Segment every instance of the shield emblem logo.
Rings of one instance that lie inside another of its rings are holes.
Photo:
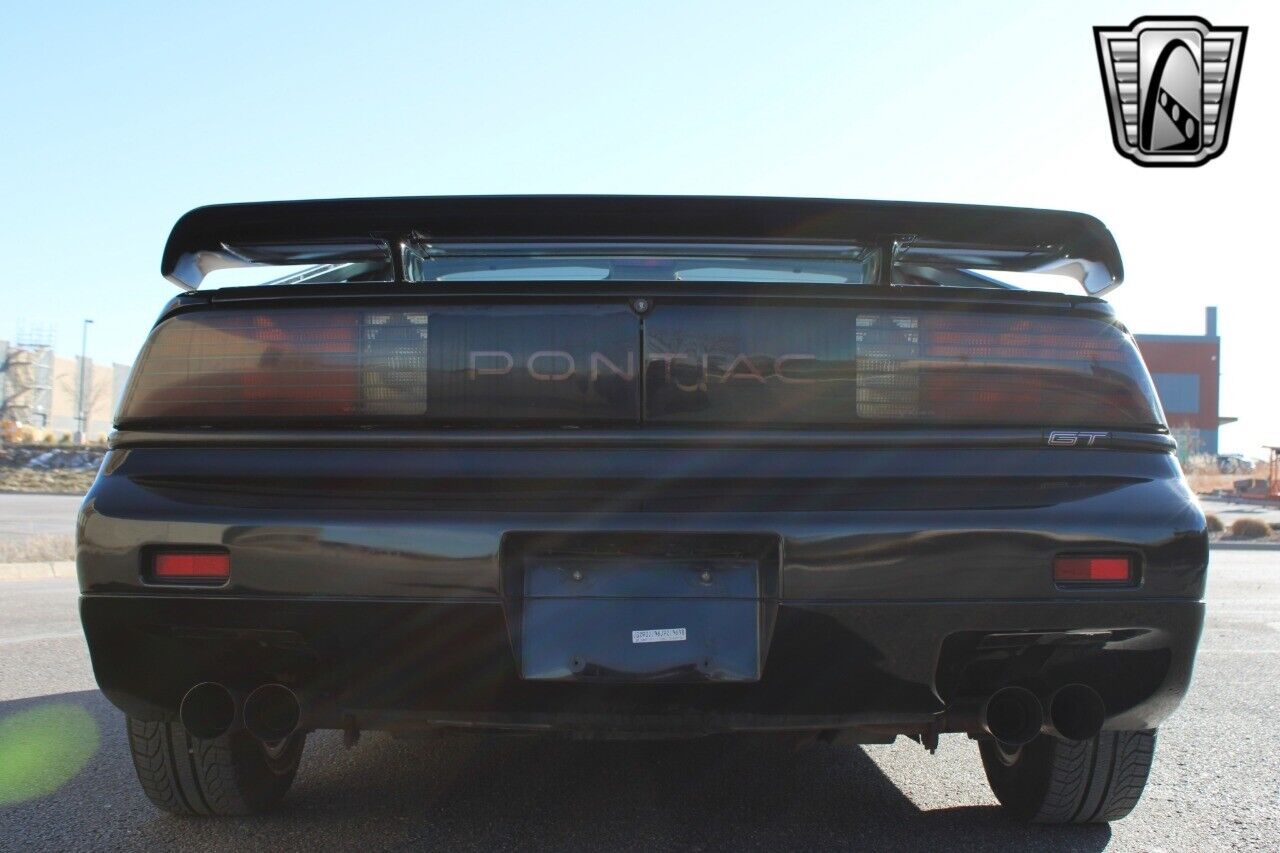
[[[1215,27],[1199,17],[1142,17],[1126,28],[1095,27],[1096,48],[1117,152],[1143,166],[1199,166],[1225,151],[1248,27]]]

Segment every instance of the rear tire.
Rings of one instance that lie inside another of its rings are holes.
[[[296,733],[271,750],[242,730],[207,741],[191,737],[181,724],[146,721],[130,718],[127,722],[129,741],[136,773],[146,795],[157,807],[175,814],[188,815],[247,815],[264,811],[280,801],[291,785],[296,774],[305,742],[305,733]]]
[[[1020,819],[1040,823],[1099,823],[1122,819],[1134,809],[1146,784],[1151,766],[1155,742],[1155,731],[1103,731],[1090,740],[1072,741],[1044,735],[1011,752],[988,738],[980,742],[979,747],[987,777],[994,794],[1007,811]]]

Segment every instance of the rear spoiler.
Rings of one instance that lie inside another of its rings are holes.
[[[1095,217],[1076,212],[991,206],[827,199],[679,196],[589,196],[549,195],[368,198],[213,205],[192,210],[177,221],[168,239],[162,261],[162,275],[184,289],[195,290],[209,272],[224,268],[258,265],[317,264],[389,258],[397,280],[403,280],[402,249],[411,242],[579,240],[851,243],[876,252],[877,283],[893,284],[895,267],[1060,274],[1075,278],[1089,295],[1103,294],[1123,282],[1123,268],[1117,245],[1107,228]]]

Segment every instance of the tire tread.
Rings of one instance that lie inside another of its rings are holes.
[[[1037,823],[1097,823],[1118,820],[1128,815],[1137,804],[1145,787],[1153,760],[1156,732],[1152,731],[1105,731],[1088,741],[1073,741],[1043,736],[1024,747],[1018,762],[1011,766],[1004,764],[994,743],[984,742],[980,748],[988,779],[1001,804],[1016,815]]]
[[[145,795],[158,808],[178,815],[247,815],[267,809],[282,797],[290,785],[296,772],[304,736],[299,735],[297,745],[289,750],[280,769],[268,770],[257,752],[260,748],[243,733],[227,735],[211,740],[191,738],[180,724],[128,718],[127,724],[128,739],[136,774]]]

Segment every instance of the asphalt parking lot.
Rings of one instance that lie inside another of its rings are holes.
[[[136,785],[126,748],[121,715],[96,692],[76,616],[73,580],[0,581],[0,763],[0,840],[0,849],[28,850],[130,848],[202,850],[251,847],[281,850],[364,848],[721,850],[831,848],[1113,850],[1276,849],[1280,836],[1280,739],[1275,723],[1280,681],[1280,551],[1214,551],[1208,619],[1192,694],[1161,732],[1152,779],[1134,816],[1108,827],[1025,827],[1004,818],[987,789],[973,744],[959,736],[946,736],[936,757],[901,739],[894,746],[793,748],[777,741],[746,737],[705,739],[687,742],[601,743],[460,736],[408,743],[372,734],[345,752],[336,733],[311,737],[296,785],[277,812],[257,818],[215,820],[172,817],[153,810]],[[13,767],[44,767],[37,779]]]

